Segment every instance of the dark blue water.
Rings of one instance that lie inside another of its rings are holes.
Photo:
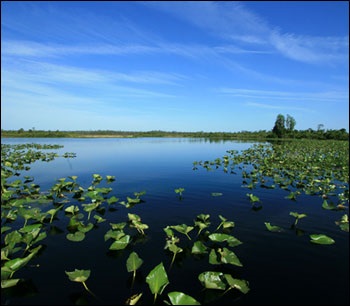
[[[332,305],[349,303],[349,236],[334,223],[349,211],[329,211],[322,208],[322,199],[317,196],[300,195],[295,202],[284,198],[289,193],[285,190],[251,189],[243,188],[240,173],[232,174],[224,173],[221,169],[210,171],[200,168],[193,170],[193,161],[213,160],[226,154],[226,150],[243,150],[252,146],[253,142],[222,141],[211,142],[200,139],[166,138],[139,138],[135,139],[2,139],[2,143],[43,143],[65,145],[62,149],[48,151],[77,153],[77,158],[58,158],[50,163],[36,162],[23,174],[33,176],[43,192],[51,187],[57,179],[74,175],[78,176],[77,180],[85,189],[92,184],[92,174],[114,175],[117,180],[110,184],[102,182],[101,187],[112,187],[113,191],[108,196],[115,196],[121,200],[126,200],[126,196],[134,197],[133,192],[147,192],[141,197],[144,202],[128,209],[118,203],[116,212],[107,210],[102,218],[108,219],[86,234],[85,240],[81,242],[71,242],[66,239],[67,218],[60,212],[48,237],[42,242],[45,246],[43,251],[15,276],[28,280],[22,287],[2,290],[2,304],[34,304],[38,305],[87,304],[124,304],[125,300],[133,294],[144,292],[139,305],[149,305],[153,303],[153,298],[145,278],[154,267],[162,261],[167,271],[170,283],[155,303],[161,304],[168,299],[167,292],[180,291],[192,296],[203,304],[256,305]],[[185,252],[178,254],[173,266],[168,270],[172,255],[164,250],[165,238],[164,227],[183,223],[193,226],[193,220],[201,213],[210,214],[212,232],[220,222],[218,214],[236,223],[230,233],[244,243],[233,249],[244,267],[228,265],[220,266],[209,264],[207,255],[202,258],[189,254],[196,237],[197,228],[190,233],[191,241],[180,233],[176,233]],[[137,214],[149,227],[144,238],[122,251],[109,251],[111,240],[104,241],[104,235],[110,228],[109,223],[127,222],[127,213]],[[221,291],[204,290],[197,277],[204,271],[222,271],[249,282],[250,292],[244,295],[235,289],[220,297]],[[86,284],[99,297],[95,300],[86,292],[81,284],[70,282],[64,271],[72,271],[76,269],[91,269],[91,275]],[[126,259],[133,250],[145,261],[137,272],[135,283],[131,286],[132,274],[126,270]],[[331,237],[337,242],[333,245],[316,245],[309,242],[309,234],[322,233]],[[262,209],[254,212],[246,194],[252,192],[262,200]],[[295,219],[289,215],[290,210],[309,215],[299,221],[299,233],[290,227]],[[267,231],[264,221],[281,227],[285,230],[279,234]],[[180,187],[185,188],[181,201],[174,190]],[[212,192],[220,192],[223,196],[213,197]]]

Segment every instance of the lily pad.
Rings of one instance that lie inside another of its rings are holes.
[[[200,305],[200,303],[192,297],[183,293],[184,292],[172,291],[174,292],[169,292],[168,294],[169,300],[170,298],[171,305]]]
[[[201,283],[205,288],[210,289],[224,290],[226,289],[226,285],[223,281],[224,275],[222,272],[211,271],[207,271],[200,274],[199,274],[198,278]]]
[[[334,244],[335,242],[332,238],[326,235],[322,234],[311,234],[310,237],[311,238],[310,242],[317,244],[321,244],[326,245]]]
[[[155,267],[155,268],[150,271],[146,278],[146,282],[147,282],[151,291],[154,295],[154,302],[156,299],[157,295],[162,293],[164,289],[169,283],[168,277],[163,264],[162,262]]]
[[[80,231],[76,231],[75,233],[70,233],[66,235],[66,238],[71,241],[75,242],[79,242],[83,240],[84,240],[85,236],[85,234],[84,233]]]
[[[284,230],[281,227],[272,225],[268,222],[264,222],[265,225],[268,230],[272,232],[281,232]]]

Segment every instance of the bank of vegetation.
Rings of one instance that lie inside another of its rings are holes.
[[[325,140],[329,139],[336,140],[349,140],[349,134],[345,128],[339,129],[324,129],[324,124],[319,124],[316,130],[311,128],[304,130],[295,130],[296,120],[291,116],[287,114],[286,119],[282,114],[278,114],[274,125],[271,130],[248,131],[230,132],[203,132],[205,131],[190,132],[154,130],[148,131],[127,131],[105,130],[88,130],[64,131],[38,130],[34,128],[26,130],[22,128],[15,130],[1,130],[1,138],[14,138],[18,137],[23,138],[85,138],[94,137],[126,138],[149,137],[179,137],[200,138],[217,139],[258,140],[273,139],[277,138],[282,139],[312,139]]]

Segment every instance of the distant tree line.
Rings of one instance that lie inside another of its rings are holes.
[[[160,130],[144,131],[123,131],[105,130],[83,131],[54,131],[36,130],[34,127],[26,131],[22,127],[18,130],[5,130],[1,129],[1,137],[22,137],[55,138],[62,137],[69,138],[92,137],[188,137],[197,138],[220,139],[254,140],[283,139],[318,139],[349,140],[349,134],[344,128],[339,130],[325,129],[323,124],[319,124],[316,131],[310,128],[306,130],[295,130],[296,123],[295,119],[288,114],[285,118],[282,114],[278,114],[273,128],[269,131],[265,130],[253,131],[227,132],[205,132],[201,131],[195,132],[164,131]]]

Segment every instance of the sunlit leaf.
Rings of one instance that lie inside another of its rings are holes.
[[[191,251],[192,254],[200,254],[207,253],[207,247],[200,241],[195,241],[193,245]]]
[[[326,235],[322,234],[311,234],[310,236],[311,240],[309,240],[313,243],[318,244],[328,245],[336,243],[335,242],[332,238]]]
[[[230,274],[224,274],[224,276],[227,282],[230,287],[238,289],[240,291],[245,294],[249,292],[249,284],[248,282],[244,280],[238,279],[233,278]]]
[[[156,300],[157,295],[162,293],[164,289],[169,283],[168,277],[163,264],[162,262],[159,264],[153,269],[149,273],[146,278],[146,284],[147,282],[151,291],[154,295],[154,300]]]
[[[80,231],[76,231],[75,233],[68,233],[66,236],[67,239],[74,242],[80,242],[80,241],[84,240],[85,236],[85,234],[84,233]]]
[[[136,252],[132,252],[129,256],[126,263],[127,271],[130,272],[134,272],[142,265],[143,261],[138,255]]]
[[[223,280],[224,279],[224,275],[222,272],[208,271],[207,271],[200,274],[199,274],[198,278],[201,283],[205,288],[210,289],[226,290],[226,285]]]
[[[65,272],[68,276],[71,281],[76,282],[86,282],[86,281],[90,276],[91,270],[83,270],[75,269],[75,270],[71,272],[65,271]]]
[[[183,293],[184,292],[172,291],[174,292],[169,292],[168,294],[169,300],[170,298],[171,305],[200,305],[200,303],[192,297]]]
[[[126,235],[113,242],[109,248],[111,250],[120,250],[126,248],[130,241],[130,236],[128,235]]]
[[[284,230],[281,227],[272,225],[268,222],[264,222],[265,225],[268,230],[272,232],[281,232]]]
[[[229,246],[233,247],[242,244],[242,242],[236,238],[234,236],[222,233],[212,233],[214,234],[210,234],[208,237],[211,241],[218,242],[227,242]]]
[[[1,288],[3,289],[12,287],[17,285],[17,283],[21,280],[19,279],[8,279],[6,280],[1,280]]]

